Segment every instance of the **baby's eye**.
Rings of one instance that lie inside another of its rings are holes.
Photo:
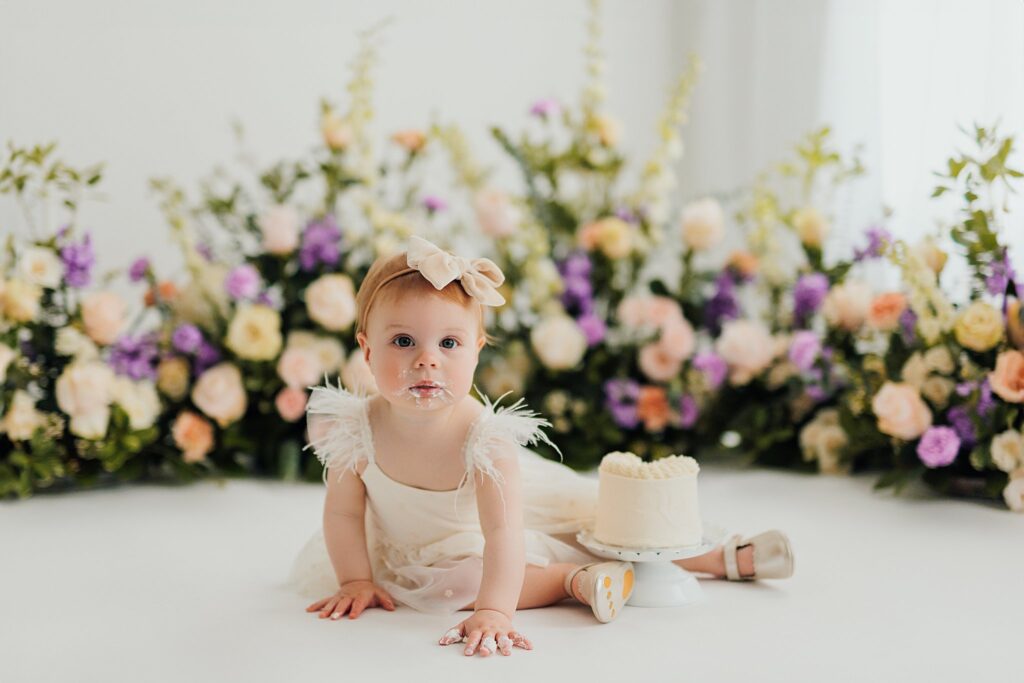
[[[456,348],[459,344],[458,340],[450,337],[442,340],[441,343],[442,348],[447,349],[452,349]]]
[[[394,339],[392,343],[401,348],[408,348],[413,345],[413,341],[411,337],[407,335],[399,335]]]

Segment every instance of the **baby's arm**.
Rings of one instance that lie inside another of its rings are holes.
[[[481,526],[485,539],[482,581],[475,605],[475,609],[492,609],[503,613],[511,619],[516,609],[522,588],[525,572],[525,549],[521,485],[518,461],[514,448],[510,446],[507,454],[494,459],[494,466],[501,474],[503,481],[499,483],[492,478],[475,471],[477,502]]]

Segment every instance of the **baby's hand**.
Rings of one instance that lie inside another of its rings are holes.
[[[339,619],[349,610],[349,619],[355,619],[368,607],[381,607],[386,610],[391,611],[395,610],[394,600],[386,590],[375,585],[372,581],[358,580],[344,583],[334,595],[311,604],[306,608],[306,612],[320,611],[319,619],[330,617],[333,621]]]
[[[464,655],[470,656],[477,652],[485,657],[497,651],[506,656],[510,655],[513,646],[529,650],[533,645],[523,636],[515,631],[508,616],[498,610],[480,609],[467,619],[447,632],[439,642],[440,646],[461,642],[465,637],[466,645]]]

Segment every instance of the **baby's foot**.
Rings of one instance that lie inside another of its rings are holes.
[[[634,584],[634,573],[632,564],[627,562],[605,562],[588,565],[575,569],[568,578],[567,593],[576,600],[591,607],[597,620],[606,623],[616,618],[632,592]]]

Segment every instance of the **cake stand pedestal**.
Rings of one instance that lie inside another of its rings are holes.
[[[641,607],[669,607],[690,604],[703,599],[703,592],[694,576],[677,565],[672,560],[685,559],[705,554],[714,548],[714,543],[706,538],[698,545],[663,548],[631,548],[609,545],[597,541],[590,530],[582,530],[577,535],[577,541],[598,557],[634,562],[636,580],[633,592],[626,604]]]

